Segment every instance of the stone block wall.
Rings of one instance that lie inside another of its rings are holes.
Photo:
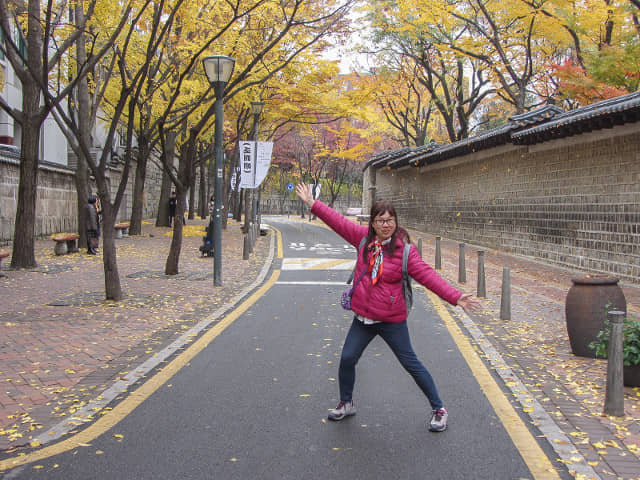
[[[77,232],[76,194],[74,172],[70,169],[42,163],[38,176],[35,232],[36,238],[62,232]],[[0,152],[0,244],[9,244],[13,238],[18,197],[19,171],[19,157],[11,152]],[[157,214],[160,193],[162,172],[154,162],[149,162],[146,183],[143,214],[144,218],[154,218]],[[117,221],[128,221],[131,215],[134,166],[131,170],[129,179]],[[120,179],[120,170],[114,169],[110,171],[112,194],[115,195]],[[94,185],[92,192],[97,191]]]
[[[271,192],[267,193],[263,192],[261,200],[261,212],[265,215],[300,215],[303,204],[294,194],[280,194]],[[346,213],[347,209],[351,207],[360,207],[361,199],[354,197],[350,199],[339,197],[333,207],[342,213]],[[321,191],[320,198],[321,201],[328,203],[326,196]],[[309,211],[308,207],[305,204],[303,209],[305,214]]]
[[[406,167],[396,170],[383,168],[376,171],[376,199],[390,199],[396,207],[402,224],[436,235],[542,260],[591,273],[607,273],[636,282],[640,281],[640,125],[633,124],[528,146],[506,145],[419,168]]]

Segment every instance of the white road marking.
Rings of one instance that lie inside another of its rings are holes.
[[[283,258],[281,271],[290,270],[352,270],[355,263],[355,259],[338,259],[316,258]]]

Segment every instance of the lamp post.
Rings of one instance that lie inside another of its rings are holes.
[[[231,77],[235,63],[235,59],[227,56],[216,55],[204,58],[203,66],[208,79],[214,89],[215,97],[215,150],[214,193],[215,197],[214,202],[213,240],[214,256],[214,286],[222,286],[222,254],[222,200],[223,192],[222,188],[223,172],[223,104],[225,87]]]
[[[264,102],[258,101],[253,101],[251,104],[251,109],[254,119],[252,138],[254,142],[258,142],[259,119],[264,106]],[[259,223],[260,219],[259,209],[260,201],[260,185],[252,192],[253,198],[253,204],[252,211],[254,228],[258,229],[255,233],[259,233],[260,225]],[[257,174],[257,162],[254,171],[254,178]],[[257,144],[254,152],[257,158]]]

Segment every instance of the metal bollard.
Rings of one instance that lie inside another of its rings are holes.
[[[423,239],[420,237],[418,240],[417,249],[420,256],[422,259],[422,251],[423,243]]]
[[[477,297],[486,298],[486,284],[485,280],[484,257],[484,251],[478,251],[478,258],[477,281]]]
[[[442,269],[441,260],[441,237],[437,236],[436,239],[435,260],[435,269],[439,270]]]
[[[625,312],[619,311],[609,311],[607,315],[609,323],[610,332],[607,356],[608,359],[604,413],[613,416],[625,416],[624,408],[623,365],[623,329]]]
[[[459,247],[459,270],[458,283],[466,283],[466,277],[465,254],[465,244],[460,242]]]
[[[511,299],[510,276],[510,269],[506,267],[503,270],[502,290],[501,294],[500,315],[501,320],[511,320]]]
[[[244,234],[243,237],[243,260],[248,260],[249,258],[249,238],[248,234]]]

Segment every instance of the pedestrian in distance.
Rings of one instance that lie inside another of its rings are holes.
[[[97,197],[91,194],[88,198],[88,202],[86,206],[87,230],[87,246],[88,250],[87,253],[91,255],[96,255],[99,244],[100,228],[99,214],[97,206]]]
[[[183,214],[182,219],[183,225],[186,225],[186,216],[188,216],[189,210],[189,206],[188,193],[187,191],[187,196],[185,196],[185,210]]]
[[[356,365],[368,344],[379,334],[384,340],[427,398],[431,407],[429,429],[434,432],[442,432],[447,428],[448,412],[439,396],[433,377],[417,357],[411,345],[407,324],[408,310],[403,293],[403,278],[402,271],[404,244],[410,242],[408,231],[398,225],[395,208],[387,201],[378,201],[371,207],[368,227],[356,224],[320,201],[314,200],[309,185],[301,183],[296,186],[296,193],[314,214],[349,243],[358,249],[363,238],[367,238],[357,255],[354,286],[351,298],[351,306],[354,316],[342,350],[339,368],[339,380],[340,400],[336,408],[329,410],[328,418],[337,422],[356,413],[352,396],[355,383],[355,373]],[[408,275],[452,305],[462,307],[468,314],[480,308],[480,303],[469,294],[462,293],[448,283],[434,270],[422,260],[415,246],[410,245],[407,266]]]
[[[216,195],[212,194],[208,203],[209,214],[211,218],[212,217],[214,216],[215,208],[215,196]]]
[[[175,217],[176,210],[177,204],[177,198],[175,190],[171,195],[169,199],[169,224],[170,228],[173,224],[173,221]]]

